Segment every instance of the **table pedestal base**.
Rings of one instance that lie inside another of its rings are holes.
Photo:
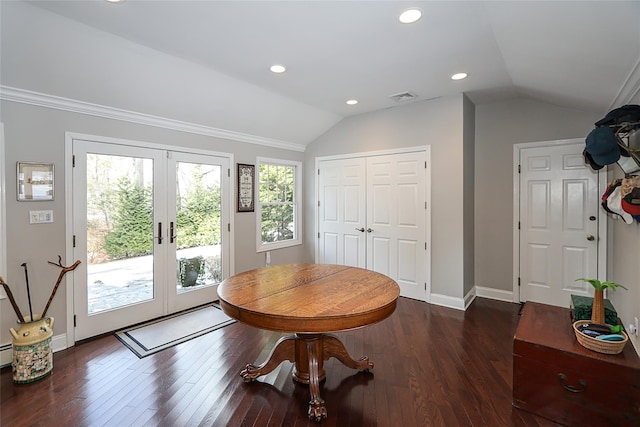
[[[367,371],[375,366],[365,355],[356,361],[350,356],[342,343],[336,336],[328,334],[296,334],[281,338],[276,344],[265,362],[257,366],[249,363],[240,373],[245,382],[251,382],[260,376],[268,374],[285,360],[294,362],[293,379],[304,384],[309,384],[310,398],[308,414],[310,419],[317,421],[327,417],[327,413],[324,400],[320,396],[319,383],[326,378],[324,367],[324,361],[334,357],[347,367],[361,371]]]

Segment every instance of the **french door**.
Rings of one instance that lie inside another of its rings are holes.
[[[83,339],[216,300],[216,285],[229,274],[230,258],[228,231],[229,218],[229,158],[118,144],[73,139],[73,196],[74,258],[82,261],[74,275],[75,339]]]

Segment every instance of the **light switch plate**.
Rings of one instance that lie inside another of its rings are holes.
[[[40,211],[29,211],[29,220],[30,224],[53,223],[53,210],[42,210]]]

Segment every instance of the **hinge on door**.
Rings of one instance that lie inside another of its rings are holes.
[[[425,200],[424,207],[426,211],[427,209],[427,203]]]
[[[318,175],[320,175],[320,169],[318,169],[317,173],[318,171]]]
[[[318,232],[318,239],[320,239],[321,235],[320,236],[320,232]]]
[[[518,168],[518,173],[521,173],[521,166],[519,163]]]
[[[521,228],[521,223],[522,222],[518,221],[518,230],[522,229]]]
[[[228,232],[232,231],[231,230],[230,227],[230,223],[228,223]]]
[[[427,284],[425,281],[424,286],[425,292],[427,289]]]
[[[427,166],[427,161],[425,161],[424,163],[424,167],[426,170]]]
[[[77,236],[73,235],[72,240],[72,247],[75,248],[76,246],[76,237]]]
[[[230,168],[228,168],[228,177],[230,177]]]
[[[72,155],[72,167],[75,167],[75,155]]]
[[[522,286],[521,285],[521,281],[520,277],[518,277],[517,282],[518,287]]]
[[[318,201],[318,207],[320,207],[320,201]]]
[[[73,326],[76,327],[77,325],[77,318],[75,314],[74,313],[73,320]]]
[[[424,245],[424,249],[427,250],[427,244],[425,241]]]

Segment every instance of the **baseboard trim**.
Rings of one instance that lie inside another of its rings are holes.
[[[440,294],[431,294],[429,303],[445,307],[461,310],[466,310],[477,297],[479,297],[496,300],[507,302],[513,302],[513,292],[497,289],[485,287],[474,286],[463,298],[456,297]]]
[[[0,345],[0,367],[10,366],[13,360],[12,347],[11,342],[6,344]],[[61,334],[52,337],[51,345],[53,353],[63,350],[67,348],[67,339],[66,334]]]
[[[12,345],[10,344],[5,344],[1,346],[0,347],[0,367],[3,367],[11,364],[12,362]]]
[[[507,302],[513,302],[513,292],[499,289],[485,287],[475,286],[477,296],[480,297],[492,299]]]
[[[466,307],[465,306],[465,302],[463,298],[455,297],[450,296],[441,294],[435,294],[431,293],[431,299],[430,303],[432,304],[464,311]]]

